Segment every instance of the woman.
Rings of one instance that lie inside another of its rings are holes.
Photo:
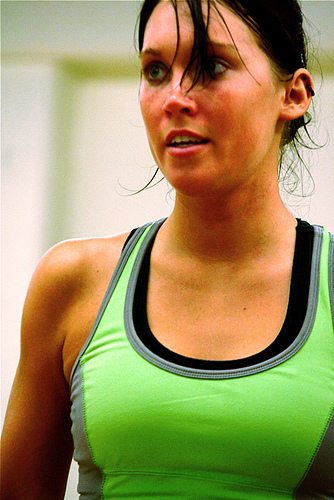
[[[21,357],[9,405],[3,437],[3,499],[62,499],[72,451],[80,466],[79,491],[83,498],[152,498],[251,499],[334,498],[333,467],[334,349],[333,306],[333,235],[294,218],[280,200],[277,171],[281,151],[294,139],[312,99],[313,85],[307,66],[300,10],[296,1],[254,1],[145,0],[139,27],[139,44],[142,72],[140,103],[151,150],[159,168],[175,190],[175,206],[169,218],[128,233],[104,239],[64,242],[49,251],[38,265],[30,286],[23,314]]]

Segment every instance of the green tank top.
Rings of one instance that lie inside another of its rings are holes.
[[[137,280],[145,253],[163,221],[141,227],[128,242],[114,273],[94,326],[73,368],[71,382],[72,428],[75,450],[74,457],[79,463],[79,491],[81,499],[164,499],[241,500],[334,499],[334,237],[318,226],[314,226],[314,236],[310,288],[305,320],[295,340],[280,354],[252,366],[223,370],[214,370],[182,366],[161,357],[147,348],[138,336],[133,320],[133,303]]]

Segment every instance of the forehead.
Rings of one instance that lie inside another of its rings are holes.
[[[186,0],[177,0],[175,8],[170,0],[161,0],[154,9],[149,19],[145,30],[143,50],[153,43],[166,40],[170,43],[174,43],[178,36],[181,43],[187,41],[191,42],[194,38],[194,31],[200,29],[194,25],[190,9]],[[255,37],[247,25],[233,12],[222,2],[211,0],[210,5],[210,11],[208,14],[208,2],[202,2],[202,12],[203,20],[207,30],[210,42],[215,43],[233,44],[241,53],[246,48],[250,48],[255,45],[258,47]]]

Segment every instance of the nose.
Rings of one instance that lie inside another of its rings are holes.
[[[180,79],[178,83],[171,84],[171,87],[167,89],[167,94],[166,99],[163,106],[164,111],[170,114],[183,114],[192,115],[196,113],[197,109],[197,105],[192,95],[191,87],[191,83],[186,83]]]

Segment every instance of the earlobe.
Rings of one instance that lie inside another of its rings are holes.
[[[286,83],[284,95],[284,99],[282,103],[281,118],[290,121],[302,116],[308,109],[310,105],[312,97],[316,94],[313,89],[313,82],[309,73],[306,69],[300,68],[294,74],[290,81]]]

